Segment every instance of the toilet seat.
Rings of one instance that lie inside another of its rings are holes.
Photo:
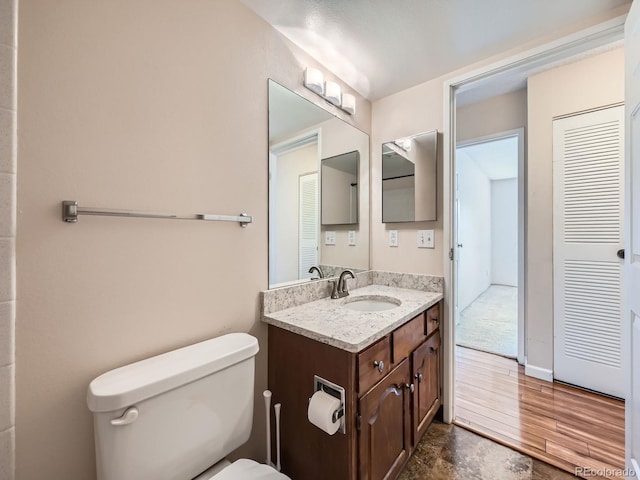
[[[246,459],[239,459],[223,470],[219,473],[213,476],[210,480],[291,480],[289,477],[266,465],[258,463],[252,460]]]

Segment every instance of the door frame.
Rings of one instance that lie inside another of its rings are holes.
[[[622,39],[626,14],[599,24],[496,62],[476,68],[460,75],[444,80],[443,85],[443,243],[443,273],[445,286],[450,286],[444,290],[444,311],[443,316],[445,323],[443,345],[443,418],[446,423],[451,423],[455,417],[454,405],[455,377],[455,341],[453,311],[454,288],[452,281],[454,277],[453,266],[454,236],[453,227],[454,223],[455,179],[456,117],[456,94],[493,80],[500,75],[506,73],[518,73],[522,74],[581,53],[597,49]]]
[[[625,410],[625,462],[628,469],[627,478],[637,478],[640,474],[640,454],[640,428],[638,407],[640,386],[638,362],[633,361],[638,358],[640,345],[639,338],[639,329],[637,313],[640,309],[640,303],[636,296],[632,296],[632,290],[640,283],[640,261],[639,252],[633,247],[638,245],[638,211],[633,209],[633,201],[640,195],[634,182],[640,175],[640,171],[636,170],[634,162],[638,157],[637,147],[638,143],[633,135],[635,123],[640,122],[640,87],[637,83],[639,76],[637,66],[640,62],[640,57],[636,49],[629,48],[625,52],[625,211],[625,249],[624,274],[626,281],[623,294],[623,335],[624,341],[623,358],[627,370],[625,377],[627,384],[626,401],[628,406]],[[625,33],[625,40],[637,45],[640,34],[640,6],[638,0],[635,0],[631,7]]]
[[[525,262],[526,256],[526,234],[527,230],[526,215],[527,210],[526,181],[526,167],[525,150],[526,140],[524,127],[463,141],[456,144],[456,149],[514,137],[518,137],[518,250],[518,287],[517,334],[517,360],[520,365],[525,363],[525,343],[526,333],[525,310],[526,266]],[[453,247],[454,251],[453,279],[456,283],[451,292],[457,296],[457,266],[458,260],[457,247]],[[455,187],[454,189],[454,213],[452,226],[454,234],[453,245],[459,244],[455,236],[459,213],[455,205]],[[452,296],[452,310],[454,325],[459,314],[456,307],[456,297]],[[453,175],[456,176],[456,170],[453,170]]]

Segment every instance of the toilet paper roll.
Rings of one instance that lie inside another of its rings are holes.
[[[330,435],[332,435],[336,433],[340,426],[340,418],[335,422],[332,421],[332,416],[334,412],[340,408],[340,400],[322,391],[316,391],[311,398],[308,409],[308,418],[311,423]]]

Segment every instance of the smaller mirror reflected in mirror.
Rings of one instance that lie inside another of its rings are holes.
[[[357,150],[327,158],[321,160],[321,225],[346,225],[358,223],[358,189],[359,153]]]

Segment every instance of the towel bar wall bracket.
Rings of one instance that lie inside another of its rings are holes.
[[[217,221],[238,222],[242,228],[253,222],[253,217],[245,213],[236,216],[209,214],[179,215],[168,213],[153,213],[118,210],[105,210],[87,207],[83,208],[78,205],[77,201],[62,201],[62,221],[69,223],[77,223],[79,215],[112,216],[142,218],[154,218],[171,219],[194,220]]]

